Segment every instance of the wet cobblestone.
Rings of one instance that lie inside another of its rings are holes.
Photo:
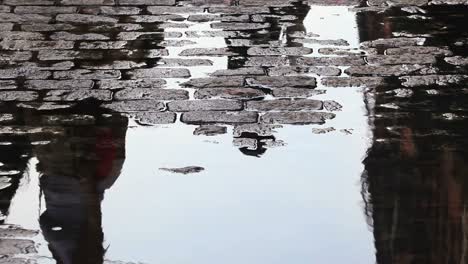
[[[193,135],[208,136],[226,134],[229,127],[233,127],[233,145],[255,151],[260,145],[268,147],[280,146],[285,143],[269,138],[283,125],[322,125],[311,130],[313,134],[334,133],[337,129],[326,126],[328,122],[346,111],[346,104],[327,98],[328,88],[366,88],[366,97],[376,104],[370,106],[370,118],[386,132],[387,126],[397,126],[412,115],[431,112],[423,117],[428,123],[467,124],[466,85],[468,79],[467,36],[462,34],[455,40],[449,34],[453,27],[447,27],[439,33],[431,24],[433,10],[453,5],[459,7],[468,5],[466,0],[369,0],[365,6],[362,1],[278,0],[200,1],[152,0],[0,0],[0,137],[34,136],[66,134],[66,127],[93,125],[100,113],[127,115],[143,125],[172,124],[178,122],[188,125],[197,125]],[[338,5],[355,6],[352,10],[376,25],[395,26],[393,31],[361,28],[359,48],[343,38],[326,39],[303,28],[305,13],[313,5]],[[30,263],[13,255],[36,254],[34,241],[26,239],[36,232],[20,229],[0,229],[0,263]],[[402,30],[399,19],[409,19],[423,29]],[[0,179],[0,191],[10,188],[13,178],[5,172]],[[459,133],[448,125],[440,128],[434,134],[443,135]],[[29,125],[25,112],[41,118]],[[415,137],[427,137],[432,132],[416,131]],[[403,132],[395,129],[388,132],[390,139]],[[165,169],[183,173],[194,168]],[[383,14],[395,24],[386,21],[376,23]],[[340,129],[341,133],[352,134],[352,129]],[[377,115],[376,110],[385,113]]]

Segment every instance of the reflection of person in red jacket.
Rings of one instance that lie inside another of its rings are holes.
[[[40,185],[46,204],[46,211],[40,216],[40,225],[44,236],[57,263],[70,264],[94,264],[103,263],[104,256],[103,237],[101,222],[101,203],[106,189],[110,188],[119,176],[125,157],[125,137],[127,126],[127,120],[122,117],[115,117],[111,120],[98,116],[94,125],[83,125],[65,126],[65,134],[54,138],[50,144],[36,147],[34,151],[39,161],[38,170],[41,174]]]

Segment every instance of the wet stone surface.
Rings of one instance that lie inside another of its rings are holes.
[[[466,253],[466,201],[464,197],[467,154],[466,130],[468,119],[468,69],[467,0],[371,0],[367,1],[277,0],[58,0],[0,0],[0,174],[0,224],[4,221],[26,165],[25,158],[32,153],[40,158],[41,186],[47,186],[49,178],[61,174],[73,179],[83,177],[62,167],[73,164],[84,171],[120,171],[120,167],[96,162],[112,159],[123,163],[125,156],[125,134],[130,117],[140,126],[178,125],[192,128],[194,136],[229,136],[229,143],[248,156],[261,157],[268,148],[285,146],[287,142],[275,139],[282,129],[291,125],[307,125],[311,138],[340,134],[351,137],[355,130],[334,125],[353,106],[345,96],[339,98],[340,88],[359,90],[366,104],[366,117],[373,134],[361,182],[366,215],[375,227],[374,232],[377,263],[460,263]],[[39,247],[33,239],[39,231],[10,226],[0,227],[0,263],[34,263]],[[331,38],[306,29],[307,15],[318,6],[347,6],[357,22],[355,39],[347,38],[346,33],[352,29],[345,26]],[[194,166],[177,168],[170,165],[156,172],[181,174],[202,173],[205,168]],[[98,208],[101,192],[84,195],[94,209]],[[437,250],[447,247],[439,237],[449,240],[449,245],[463,245],[445,253]],[[91,225],[88,230],[102,243],[102,230]],[[103,259],[104,248],[95,263],[128,263]],[[43,228],[58,228],[46,219],[40,219]],[[76,186],[91,189],[83,179]],[[100,210],[92,220],[100,224]],[[43,232],[50,241],[53,235]]]

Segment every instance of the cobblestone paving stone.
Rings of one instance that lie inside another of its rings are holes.
[[[0,0],[0,136],[58,134],[65,132],[59,125],[76,125],[94,123],[93,118],[84,109],[106,108],[112,114],[126,114],[145,124],[169,124],[177,122],[198,126],[194,135],[217,135],[227,133],[227,126],[234,125],[234,145],[254,150],[259,140],[242,137],[247,133],[269,138],[275,129],[288,124],[316,124],[325,126],[312,129],[315,134],[334,132],[335,128],[326,127],[326,122],[347,109],[338,102],[313,98],[327,93],[325,88],[342,87],[366,87],[371,94],[367,100],[377,109],[386,109],[391,115],[424,107],[434,118],[447,121],[466,120],[468,107],[455,101],[438,113],[433,106],[445,97],[468,96],[466,85],[468,78],[468,37],[462,33],[454,43],[440,43],[443,33],[437,39],[425,33],[435,30],[430,24],[425,27],[426,32],[412,33],[395,30],[392,35],[368,32],[359,49],[350,47],[348,41],[341,39],[322,40],[312,32],[306,32],[301,25],[310,5],[332,5],[328,0],[240,0],[234,1],[176,0]],[[354,6],[353,11],[378,20],[383,13],[395,14],[419,25],[432,17],[424,9],[468,4],[466,0],[369,0],[366,5],[356,0],[342,0],[333,4]],[[0,229],[0,263],[29,263],[27,259],[13,258],[15,254],[35,253],[34,243],[28,239],[34,231],[14,229]],[[40,124],[30,126],[18,115],[27,110],[42,116]],[[15,166],[4,172],[0,165],[0,186],[9,186]],[[219,59],[227,59],[228,68],[222,69],[216,66]],[[213,67],[212,72],[200,74],[198,68]],[[215,39],[222,39],[223,47],[210,44]],[[373,117],[379,122],[389,122],[386,118]],[[308,48],[305,44],[318,45],[318,49]],[[383,96],[375,102],[375,94]]]

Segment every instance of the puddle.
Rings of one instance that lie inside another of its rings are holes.
[[[10,102],[0,104],[10,115],[0,116],[0,122],[19,121],[21,125],[1,127],[0,162],[0,194],[0,218],[4,223],[42,232],[32,239],[38,252],[16,256],[37,260],[41,263],[178,263],[182,264],[213,263],[464,263],[467,213],[464,176],[468,171],[466,164],[467,92],[461,93],[461,86],[438,87],[441,82],[404,90],[398,77],[385,77],[386,84],[375,87],[328,87],[317,73],[300,73],[302,77],[317,78],[317,89],[324,93],[300,98],[335,104],[334,118],[321,124],[297,125],[279,124],[274,133],[246,131],[239,137],[232,126],[217,122],[205,123],[226,127],[226,133],[215,136],[193,136],[197,126],[178,121],[173,124],[144,125],[120,114],[100,109],[97,102],[49,112],[23,109]],[[446,46],[457,55],[466,55],[460,45],[454,43],[466,35],[461,28],[465,19],[455,9],[429,10],[418,18],[393,8],[381,13],[370,12],[358,13],[349,10],[350,6],[309,6],[303,3],[295,3],[289,6],[268,8],[271,13],[254,14],[259,23],[271,23],[271,30],[248,30],[234,37],[189,37],[188,32],[239,32],[215,30],[211,27],[227,14],[208,22],[187,22],[188,28],[165,28],[164,34],[182,37],[159,39],[158,44],[168,40],[195,41],[183,47],[167,47],[166,60],[195,59],[209,60],[211,65],[198,66],[170,65],[163,68],[189,69],[192,78],[207,78],[217,70],[244,69],[252,57],[268,57],[274,65],[259,65],[261,75],[273,67],[294,66],[297,58],[346,57],[350,55],[318,53],[319,48],[335,48],[360,55],[359,42],[399,36],[429,35],[425,45]],[[277,47],[313,48],[312,54],[292,56],[284,64],[275,62],[286,55],[247,55],[248,46],[232,44],[253,40],[258,44]],[[226,48],[237,55],[180,56],[188,48]],[[165,78],[165,89],[189,90],[189,98],[194,99],[194,92],[208,87],[185,88],[182,84],[189,78]],[[439,59],[433,65],[444,74],[463,74],[467,70]],[[275,83],[260,84],[255,89],[268,93],[253,101],[280,101],[271,93]],[[430,19],[445,29],[437,33],[432,25],[422,28],[410,25],[411,20],[418,24]],[[341,71],[341,79],[354,77],[343,72],[350,66],[336,65]],[[283,111],[275,108],[262,112],[260,116]],[[229,19],[242,21],[244,15],[238,14]],[[161,58],[156,58],[150,63],[161,64]],[[380,53],[385,54],[385,48],[377,47]],[[185,113],[177,112],[177,120]],[[317,109],[322,114],[329,110]]]

